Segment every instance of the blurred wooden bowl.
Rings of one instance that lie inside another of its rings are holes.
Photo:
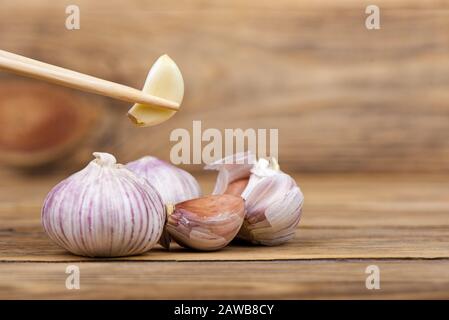
[[[85,99],[69,90],[59,88],[49,85],[36,82],[22,81],[5,81],[0,81],[0,162],[17,167],[30,167],[46,165],[68,154],[79,146],[92,130],[99,117],[99,109],[90,107]]]

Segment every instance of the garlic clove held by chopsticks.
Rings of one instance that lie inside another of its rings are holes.
[[[245,213],[244,202],[241,197],[230,195],[214,195],[186,201],[173,206],[167,205],[167,213],[168,217],[166,227],[172,238],[182,246],[205,251],[217,250],[226,246],[237,234],[242,225]]]
[[[165,205],[166,204],[173,204],[200,197],[202,193],[199,185],[195,178],[190,173],[168,163],[155,157],[147,156],[129,163],[125,166],[138,175],[146,178],[151,185],[158,191]],[[169,249],[170,243],[170,238],[168,233],[164,231],[159,243],[165,248]]]
[[[96,159],[92,161],[82,170],[72,175],[55,186],[46,197],[42,210],[42,222],[44,230],[52,240],[65,249],[77,255],[96,257],[115,257],[141,254],[149,250],[158,242],[163,230],[165,218],[165,209],[159,193],[143,178],[136,175],[122,165],[116,163],[116,158],[112,154],[95,152]]]
[[[143,90],[145,93],[181,104],[184,96],[184,83],[182,75],[176,63],[167,55],[162,55],[153,65],[148,74]],[[137,103],[128,112],[128,116],[137,126],[149,126],[158,124],[164,122],[174,115],[177,111],[164,110],[155,106],[146,105]]]
[[[277,162],[274,158],[269,161],[265,159],[259,159],[251,168],[236,164],[232,166],[218,166],[214,168],[219,171],[215,190],[226,194],[241,195],[245,200],[246,215],[244,223],[238,234],[238,237],[256,244],[271,245],[278,245],[287,242],[295,236],[296,229],[300,220],[304,196],[293,178],[281,171]]]

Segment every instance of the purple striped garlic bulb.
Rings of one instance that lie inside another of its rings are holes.
[[[190,173],[155,157],[150,156],[146,156],[128,163],[126,167],[135,173],[147,179],[160,194],[165,205],[166,204],[174,204],[202,196],[201,195],[201,190],[199,185],[195,178]]]
[[[300,220],[304,196],[293,178],[281,171],[277,162],[273,157],[270,161],[260,158],[256,163],[254,156],[250,153],[241,153],[218,161],[206,166],[205,169],[219,171],[213,194],[225,194],[240,195],[245,201],[246,214],[244,222],[238,234],[238,238],[257,244],[268,245],[279,245],[292,239],[295,235],[297,226]],[[229,161],[233,159],[238,161]]]
[[[164,203],[164,204],[173,205],[188,200],[200,197],[202,193],[199,185],[195,178],[190,173],[155,157],[150,156],[146,156],[128,163],[126,167],[135,173],[147,179],[150,184],[158,191]],[[170,237],[168,233],[164,231],[159,244],[168,249],[170,246]]]
[[[116,163],[116,158],[112,154],[95,152],[96,159],[92,160],[85,168],[57,184],[46,197],[42,210],[42,222],[44,230],[53,241],[73,254],[92,257],[115,257],[141,254],[149,250],[158,242],[163,230],[165,219],[165,208],[161,198],[156,190],[143,178],[139,177],[122,165]]]

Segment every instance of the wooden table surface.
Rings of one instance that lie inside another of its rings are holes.
[[[0,298],[56,298],[61,299],[84,298],[177,299],[250,298],[285,299],[310,298],[449,298],[449,176],[441,175],[356,174],[322,175],[299,174],[294,175],[305,195],[304,213],[295,239],[286,245],[275,247],[266,247],[234,244],[220,251],[208,253],[196,252],[176,247],[169,253],[158,247],[144,255],[117,259],[91,259],[71,255],[51,242],[40,227],[40,206],[46,193],[62,177],[58,175],[44,176],[31,176],[2,172],[0,178]],[[68,265],[77,265],[80,269],[81,290],[66,290],[65,283],[67,276],[65,272]],[[365,288],[366,268],[376,264],[380,269],[380,290],[369,290]],[[211,190],[214,179],[213,174],[198,177],[206,192]]]

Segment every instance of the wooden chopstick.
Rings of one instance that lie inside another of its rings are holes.
[[[145,93],[140,90],[120,84],[98,78],[71,70],[49,64],[22,56],[2,50],[0,50],[0,70],[8,71],[17,74],[50,82],[56,84],[121,100],[134,103],[139,103],[164,109],[179,111],[179,104],[173,101],[150,95]]]

